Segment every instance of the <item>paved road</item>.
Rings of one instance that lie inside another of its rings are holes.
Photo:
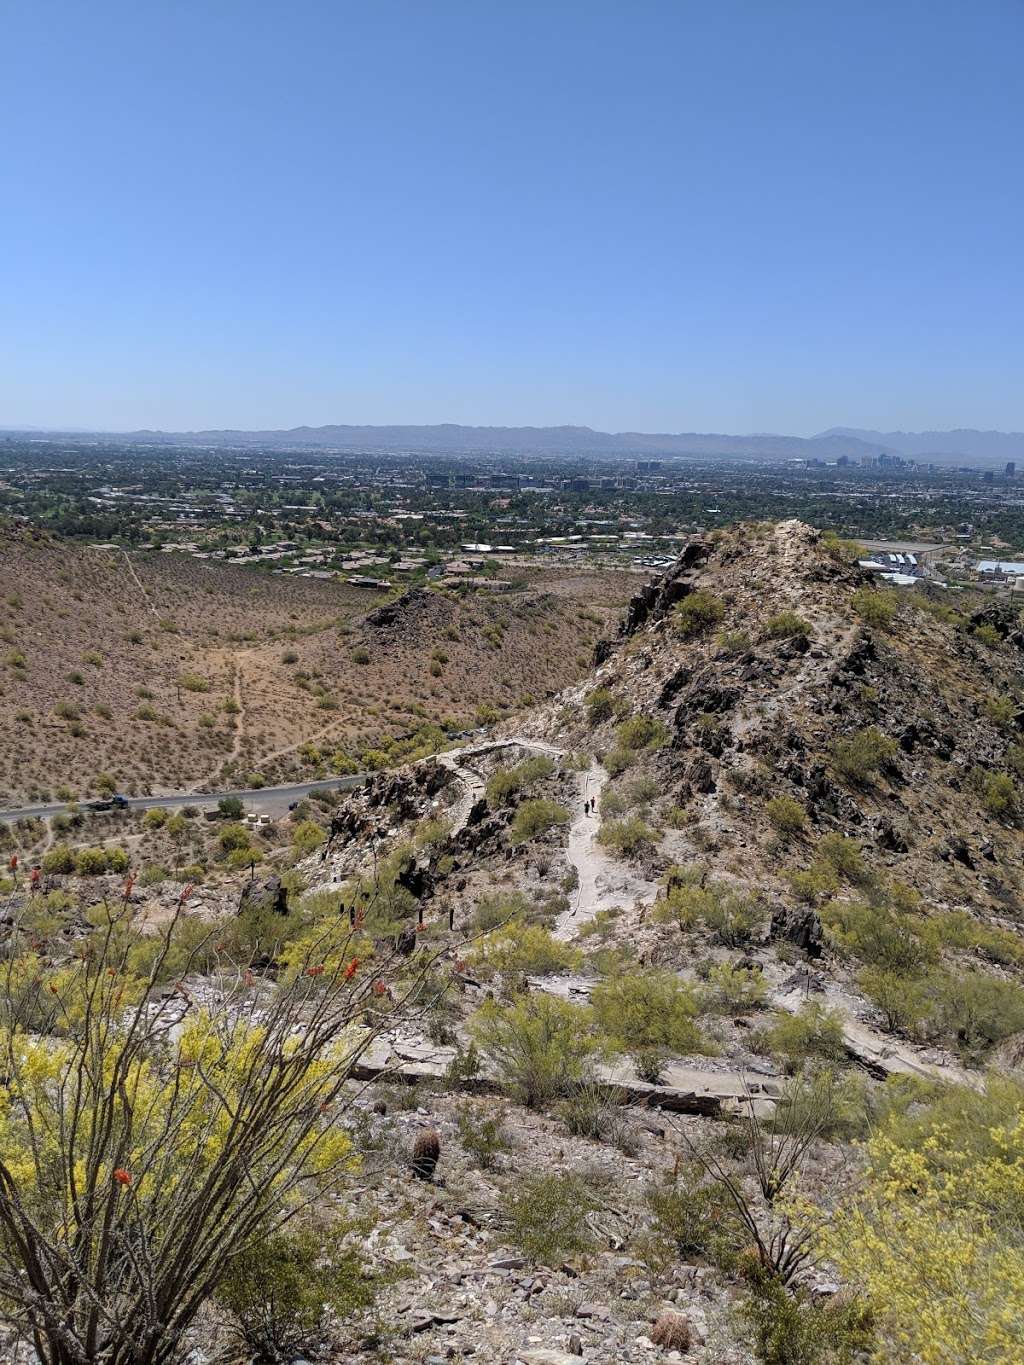
[[[145,810],[157,807],[173,808],[191,805],[201,808],[213,808],[223,797],[238,796],[249,810],[267,814],[280,814],[285,812],[290,804],[318,791],[347,790],[359,785],[365,779],[363,774],[277,787],[265,787],[257,789],[239,789],[207,793],[185,792],[162,795],[128,798],[127,805],[130,810]],[[0,810],[0,822],[11,823],[24,819],[48,818],[68,811],[68,802]],[[84,809],[87,803],[84,799],[79,805]]]

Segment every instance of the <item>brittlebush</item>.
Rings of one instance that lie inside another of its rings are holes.
[[[885,1129],[867,1145],[868,1164],[863,1185],[834,1215],[823,1248],[846,1277],[865,1294],[874,1312],[878,1345],[874,1360],[919,1365],[963,1365],[984,1360],[990,1365],[1019,1365],[1024,1355],[1024,1114],[1019,1109],[1015,1118],[987,1130],[967,1151],[946,1125],[935,1126],[919,1144],[907,1147]]]

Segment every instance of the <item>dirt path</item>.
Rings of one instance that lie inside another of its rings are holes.
[[[132,563],[127,551],[121,550],[130,575],[138,588],[144,600],[146,607],[151,614],[155,616],[157,612],[141,579]]]

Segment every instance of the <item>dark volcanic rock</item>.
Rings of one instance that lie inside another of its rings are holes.
[[[238,914],[253,910],[269,909],[280,915],[288,915],[288,894],[280,879],[276,876],[261,882],[251,880],[243,886],[239,901]]]
[[[788,908],[780,905],[773,910],[770,928],[770,938],[781,939],[792,943],[803,951],[813,960],[820,958],[823,951],[822,925],[819,917],[813,909]]]

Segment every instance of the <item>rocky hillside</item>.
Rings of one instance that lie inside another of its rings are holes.
[[[880,590],[837,549],[804,524],[788,522],[769,528],[739,528],[707,544],[690,546],[670,574],[634,597],[618,638],[599,646],[596,676],[537,719],[530,730],[561,744],[609,754],[616,786],[641,772],[656,780],[660,807],[712,865],[791,900],[790,871],[808,865],[818,838],[830,833],[856,838],[868,868],[907,884],[937,906],[998,917],[1015,926],[1022,912],[1017,777],[1024,769],[1021,700],[1024,690],[1024,636],[1012,613],[995,605],[962,615],[946,599]],[[622,741],[622,722],[642,717],[653,738],[637,749]],[[780,801],[801,806],[790,829]]]
[[[274,1296],[281,1274],[314,1305],[289,1342],[310,1361],[491,1361],[506,1365],[687,1361],[703,1365],[1020,1359],[1020,1210],[1024,1205],[1024,937],[1020,932],[1023,633],[998,599],[890,593],[859,573],[850,549],[792,522],[736,528],[687,549],[669,573],[637,594],[584,681],[448,750],[378,772],[346,796],[319,795],[258,834],[228,819],[142,820],[120,864],[158,855],[165,867],[123,885],[113,863],[57,846],[43,856],[43,894],[13,875],[3,889],[20,1016],[34,1022],[65,977],[45,973],[110,952],[93,929],[104,906],[121,905],[130,960],[148,962],[162,924],[179,944],[155,983],[180,1010],[230,1016],[238,992],[314,1012],[340,1006],[352,1057],[330,1105],[303,1106],[330,1135],[351,1143],[360,1164],[317,1208],[326,1228],[256,1256],[247,1293],[217,1294],[189,1340],[203,1353],[291,1322]],[[394,663],[436,647],[456,607],[447,599],[420,595],[372,611],[345,640]],[[525,613],[545,656],[560,648],[541,598]],[[327,1227],[349,1255],[342,1294],[322,1250]]]

